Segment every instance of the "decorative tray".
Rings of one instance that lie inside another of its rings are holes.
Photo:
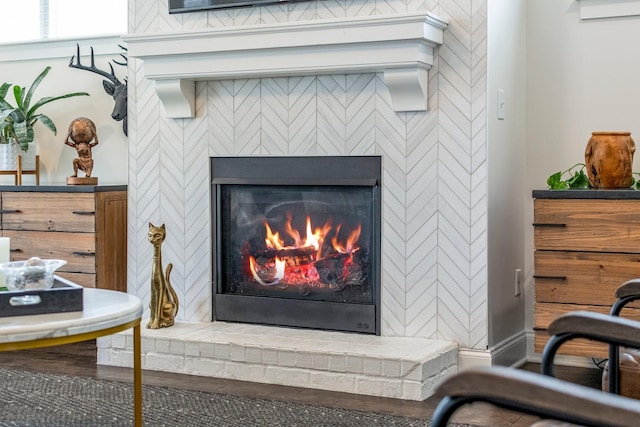
[[[54,276],[54,282],[52,288],[22,291],[0,291],[0,317],[55,313],[64,312],[83,311],[83,287],[70,281],[58,276]]]

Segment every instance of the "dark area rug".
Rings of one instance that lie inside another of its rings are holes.
[[[191,427],[210,426],[223,427],[276,426],[299,427],[366,427],[408,427],[429,426],[429,421],[404,417],[267,400],[147,385],[143,385],[143,420],[145,426],[162,427]],[[60,427],[83,426],[133,426],[133,384],[109,380],[31,372],[0,368],[0,426]]]

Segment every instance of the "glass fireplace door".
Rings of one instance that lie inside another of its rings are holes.
[[[280,173],[273,177],[246,177],[256,172],[241,172],[251,166],[244,165],[233,172],[242,176],[214,178],[215,210],[215,282],[214,310],[217,319],[373,333],[378,333],[379,268],[379,179],[338,179],[323,169],[319,178],[311,167],[303,170],[303,175],[285,180]]]

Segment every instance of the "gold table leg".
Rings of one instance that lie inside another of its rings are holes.
[[[134,375],[134,427],[142,427],[142,378],[141,355],[141,336],[140,325],[139,323],[134,327],[133,334],[134,341],[133,344],[133,353],[134,361],[133,359]]]

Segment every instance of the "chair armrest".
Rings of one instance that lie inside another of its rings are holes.
[[[636,296],[640,299],[640,279],[636,278],[628,281],[619,286],[616,290],[615,293],[616,298],[624,298]]]
[[[435,410],[432,420],[432,427],[444,427],[449,419],[458,408],[468,403],[479,401],[488,403],[504,408],[545,418],[549,418],[585,426],[635,426],[640,418],[640,400],[633,399],[607,393],[594,389],[526,371],[496,366],[489,368],[468,369],[446,379],[438,386],[435,395],[443,398]]]
[[[587,338],[607,343],[621,345],[636,348],[640,348],[640,322],[619,317],[614,317],[606,314],[584,311],[574,311],[561,316],[552,321],[548,327],[547,330],[550,335],[558,335],[571,334],[575,337],[580,337]]]
[[[613,361],[618,359],[618,346],[625,346],[635,348],[640,348],[640,322],[610,315],[584,311],[576,311],[562,315],[551,322],[547,329],[551,336],[544,348],[542,356],[541,369],[543,374],[553,376],[553,361],[556,353],[563,343],[575,338],[586,338],[605,343],[610,344],[610,357]],[[611,375],[614,381],[612,391],[617,390],[617,372],[612,371]]]

